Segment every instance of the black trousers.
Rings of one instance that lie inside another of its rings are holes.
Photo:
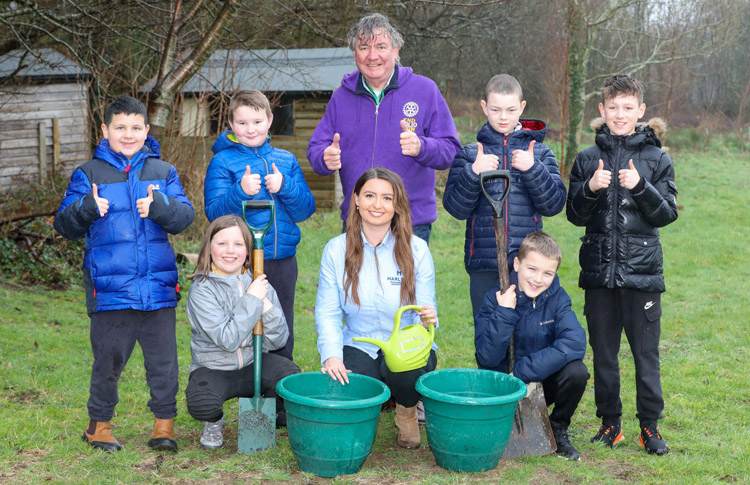
[[[662,417],[664,405],[660,377],[659,351],[661,306],[659,292],[644,292],[632,289],[590,289],[585,291],[585,313],[588,325],[589,341],[593,351],[595,399],[598,417],[607,420],[619,419],[622,414],[622,403],[620,397],[620,377],[618,355],[623,329],[631,349],[635,367],[637,417],[642,425],[655,422]]]
[[[228,371],[217,370],[201,367],[191,372],[187,387],[185,391],[188,411],[193,418],[199,421],[215,422],[223,417],[223,403],[230,399],[241,397],[253,397],[254,391],[254,363],[241,369]],[[301,372],[300,368],[292,361],[280,355],[269,353],[262,353],[261,382],[261,393],[263,397],[276,397],[277,426],[286,426],[286,416],[283,400],[276,395],[276,384],[284,377]]]
[[[343,346],[343,359],[345,367],[354,373],[369,376],[384,382],[390,389],[392,397],[396,403],[408,408],[416,405],[420,398],[419,393],[415,390],[416,381],[423,375],[434,370],[437,364],[437,357],[435,351],[431,350],[427,363],[424,367],[412,371],[393,373],[387,367],[383,353],[379,351],[376,359],[371,358],[369,354],[357,348],[349,346]]]
[[[547,406],[554,404],[553,410],[549,417],[551,426],[557,429],[568,428],[572,417],[577,408],[585,390],[590,375],[584,363],[580,359],[568,363],[561,370],[545,379],[542,383]]]
[[[151,311],[123,310],[91,313],[90,339],[94,360],[91,373],[89,397],[87,405],[90,420],[99,421],[111,421],[115,407],[119,401],[118,382],[122,372],[132,353],[136,342],[141,346],[146,372],[146,378],[150,391],[149,408],[157,419],[172,419],[177,415],[176,396],[178,389],[178,366],[175,327],[176,316],[174,307]]]
[[[298,267],[296,255],[288,258],[277,260],[264,260],[264,272],[270,285],[274,288],[279,299],[280,305],[285,316],[289,332],[289,336],[286,345],[280,349],[275,350],[270,352],[282,356],[293,361],[294,337],[294,304],[297,276],[298,278]]]

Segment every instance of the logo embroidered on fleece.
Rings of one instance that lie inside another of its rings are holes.
[[[402,281],[402,274],[401,270],[397,270],[396,275],[397,276],[389,276],[387,277],[387,281],[392,285],[396,286],[400,286]]]
[[[542,321],[541,320],[540,325],[545,325],[549,324],[554,323],[554,320],[548,320],[544,321]]]
[[[414,117],[419,111],[419,107],[417,103],[412,101],[406,103],[403,107],[403,112],[406,117]]]
[[[644,310],[647,310],[651,308],[654,304],[654,302],[652,301],[650,301],[646,303],[644,307]]]

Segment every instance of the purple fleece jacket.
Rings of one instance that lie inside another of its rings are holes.
[[[306,154],[315,172],[323,176],[333,173],[324,163],[323,152],[332,143],[335,132],[340,134],[341,164],[340,174],[344,199],[341,205],[341,216],[344,221],[348,212],[351,194],[357,179],[367,170],[375,166],[387,168],[400,175],[405,183],[411,208],[412,224],[417,225],[434,222],[438,216],[435,192],[435,171],[449,168],[455,155],[462,147],[458,138],[452,115],[436,84],[428,78],[413,73],[410,67],[397,67],[391,80],[384,90],[384,96],[377,107],[373,97],[365,87],[359,71],[345,75],[340,86],[333,94],[323,117],[313,133]],[[400,146],[401,120],[405,120],[410,128],[418,134],[421,142],[421,151],[416,157],[402,156]]]

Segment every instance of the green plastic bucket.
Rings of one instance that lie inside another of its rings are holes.
[[[325,477],[357,473],[369,455],[375,437],[381,406],[390,396],[390,391],[386,385],[373,378],[356,374],[349,374],[349,384],[343,385],[326,374],[311,372],[287,376],[277,383],[277,393],[284,399],[287,416],[287,427],[290,445],[301,470]]]
[[[486,370],[457,368],[440,370],[425,374],[417,380],[416,389],[423,397],[426,419],[426,430],[429,444],[438,465],[449,470],[471,472],[485,471],[496,467],[508,442],[518,401],[526,395],[526,385],[519,379],[500,372]]]

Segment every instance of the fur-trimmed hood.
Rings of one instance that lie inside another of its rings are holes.
[[[656,137],[662,140],[667,131],[667,124],[664,119],[657,117],[644,122],[637,123],[636,130],[640,127],[647,127],[652,129]],[[591,120],[590,125],[594,132],[598,132],[601,127],[605,125],[604,117],[598,117]]]

